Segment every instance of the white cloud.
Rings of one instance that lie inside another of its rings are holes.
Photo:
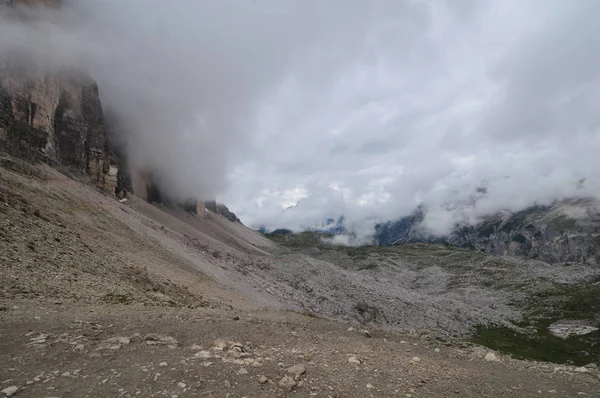
[[[291,65],[286,77],[261,105],[268,110],[268,122],[260,115],[253,135],[254,151],[232,174],[232,186],[223,198],[235,208],[253,194],[250,186],[304,188],[308,197],[299,203],[320,203],[318,209],[294,209],[305,224],[320,224],[324,218],[342,214],[355,223],[374,217],[390,219],[408,214],[423,200],[430,208],[427,225],[442,234],[456,221],[473,221],[478,216],[503,209],[517,210],[538,201],[543,202],[575,194],[599,195],[596,182],[600,169],[596,154],[600,138],[600,117],[595,108],[600,96],[600,57],[595,49],[600,48],[600,27],[594,20],[600,4],[594,1],[568,2],[524,1],[403,1],[373,4],[370,17],[357,35],[351,37],[335,36],[342,48],[352,39],[355,51],[341,52],[335,61],[307,56],[303,63]],[[296,226],[291,216],[245,207],[240,216],[251,225]],[[472,207],[447,215],[447,201],[461,202],[475,193],[476,187],[484,180],[488,182],[488,194]],[[345,189],[342,200],[312,186],[334,182]],[[340,13],[352,12],[354,1],[336,11]],[[587,178],[584,189],[575,190],[581,177]],[[239,181],[240,169],[251,181]],[[330,200],[335,205],[322,204]]]
[[[577,194],[599,196],[600,113],[596,109],[600,99],[600,26],[595,20],[600,10],[600,1],[516,0],[384,0],[378,1],[256,0],[222,1],[160,0],[70,0],[58,26],[0,24],[0,54],[17,46],[34,51],[44,61],[87,66],[99,82],[105,107],[124,122],[123,138],[135,160],[159,168],[172,190],[182,195],[211,196],[217,193],[248,225],[298,228],[344,214],[349,224],[366,232],[378,220],[392,219],[410,213],[422,201],[430,208],[427,223],[435,232],[446,231],[456,219],[474,220],[480,215],[507,208],[515,210],[536,202]],[[460,212],[446,214],[447,202],[464,203],[484,179],[488,184],[488,195]]]

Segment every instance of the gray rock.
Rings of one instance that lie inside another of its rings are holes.
[[[260,376],[258,380],[260,384],[264,384],[268,382],[269,380],[268,378],[264,376]]]
[[[348,358],[348,362],[352,364],[355,364],[360,365],[361,363],[361,362],[356,356],[352,356]]]
[[[279,387],[287,391],[292,391],[292,389],[296,386],[296,382],[295,381],[292,377],[288,376],[284,376],[278,383]]]
[[[148,334],[145,338],[146,344],[151,345],[168,345],[177,346],[179,343],[176,339],[170,336],[159,335],[155,334]]]
[[[286,372],[289,374],[293,375],[295,380],[299,380],[300,376],[304,374],[306,371],[305,365],[301,364],[295,364],[287,369]]]
[[[130,344],[131,340],[129,337],[119,336],[115,337],[113,337],[106,340],[105,341],[105,342],[110,343],[123,345],[127,345]]]
[[[496,355],[492,352],[488,352],[485,356],[484,358],[486,362],[498,362],[499,360]]]
[[[16,386],[11,386],[2,390],[1,392],[4,396],[9,397],[13,395],[18,391],[18,387]]]

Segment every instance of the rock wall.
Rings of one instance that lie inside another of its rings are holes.
[[[600,201],[590,198],[572,198],[558,201],[549,206],[534,206],[515,213],[500,213],[486,217],[478,224],[470,226],[458,226],[447,236],[432,236],[422,225],[425,213],[420,211],[408,217],[378,226],[375,238],[380,245],[412,243],[435,243],[479,250],[490,254],[512,256],[539,260],[550,263],[576,262],[600,266]]]
[[[514,213],[489,217],[477,226],[458,229],[447,239],[447,243],[455,246],[472,248],[492,254],[508,255],[536,259],[550,263],[563,262],[577,262],[595,265],[600,264],[600,202],[589,198],[566,199],[549,206],[536,206]]]
[[[33,161],[42,161],[69,167],[87,172],[96,184],[114,192],[117,186],[117,176],[118,168],[116,162],[111,162],[111,150],[106,131],[97,85],[92,79],[78,72],[66,71],[44,74],[38,77],[29,77],[5,65],[0,65],[0,148],[9,153]]]
[[[229,209],[226,205],[219,203],[215,201],[205,201],[204,204],[204,208],[209,210],[226,218],[232,222],[241,222],[239,218],[232,212]]]
[[[82,71],[74,70],[48,71],[26,56],[16,56],[12,59],[0,60],[0,150],[33,161],[41,161],[56,165],[60,165],[89,174],[95,184],[112,192],[117,190],[118,165],[113,155],[112,157],[97,85],[91,77]],[[59,0],[13,0],[4,4],[10,5],[22,4],[29,6],[35,5],[58,6]]]

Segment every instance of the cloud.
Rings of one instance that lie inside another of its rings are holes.
[[[105,109],[120,122],[118,142],[126,147],[134,163],[154,167],[173,192],[205,198],[217,195],[250,226],[301,228],[343,214],[350,225],[366,237],[376,222],[408,215],[422,202],[428,209],[426,224],[434,233],[446,233],[455,222],[473,222],[483,215],[503,209],[516,210],[532,204],[574,195],[600,196],[599,178],[600,117],[595,108],[600,98],[600,26],[593,20],[600,8],[598,1],[519,0],[385,0],[381,1],[253,0],[194,1],[190,0],[66,0],[64,9],[32,25],[0,20],[0,57],[17,48],[52,66],[74,65],[87,68],[98,82]],[[487,195],[471,200],[481,182],[487,180]]]
[[[595,50],[600,45],[600,26],[593,21],[600,4],[592,0],[574,3],[537,1],[525,2],[497,0],[493,1],[403,1],[371,4],[371,17],[356,38],[352,36],[354,51],[343,53],[333,69],[327,60],[307,57],[302,65],[292,65],[285,80],[264,100],[253,139],[255,155],[232,171],[233,185],[224,199],[241,212],[241,219],[252,225],[297,226],[296,220],[278,210],[279,196],[268,192],[301,189],[304,193],[301,203],[322,203],[304,211],[298,206],[296,217],[307,225],[321,223],[324,218],[343,214],[358,226],[374,219],[387,220],[410,214],[420,202],[427,205],[426,225],[435,233],[446,234],[456,222],[476,222],[479,217],[504,209],[513,210],[574,195],[600,196],[598,182],[600,163],[596,154],[600,139],[600,117],[595,108],[600,96],[600,57]],[[333,199],[315,186],[334,186],[341,196]],[[482,181],[487,181],[487,195],[480,195],[476,203],[470,202]],[[306,72],[312,68],[319,69],[318,78]],[[348,12],[356,3],[352,2],[338,13]],[[339,36],[341,47],[347,39]]]
[[[0,54],[3,59],[13,58],[16,53],[27,54],[27,62],[48,68],[74,67],[88,70],[98,83],[104,108],[118,122],[119,130],[113,140],[126,148],[131,161],[135,166],[151,168],[171,194],[209,199],[227,188],[227,169],[237,154],[243,151],[250,135],[253,117],[264,95],[282,79],[289,64],[300,62],[301,55],[312,48],[311,43],[324,36],[331,16],[320,12],[319,2],[244,1],[140,0],[63,0],[61,10],[35,9],[20,10],[28,18],[9,18],[10,9],[3,9],[0,18]]]

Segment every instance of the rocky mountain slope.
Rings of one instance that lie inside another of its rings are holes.
[[[107,133],[97,85],[88,75],[80,71],[64,70],[49,73],[42,68],[32,65],[5,59],[0,61],[0,148],[9,153],[33,161],[42,161],[52,164],[68,167],[88,174],[96,184],[112,192],[117,188],[117,165],[112,155]]]
[[[113,153],[96,84],[85,72],[70,70],[49,71],[41,65],[23,70],[11,60],[3,60],[0,74],[0,288],[0,396],[39,397],[154,396],[257,397],[274,396],[388,397],[447,396],[449,391],[458,396],[592,396],[599,391],[597,317],[599,268],[583,264],[566,266],[490,256],[479,252],[431,245],[349,249],[331,246],[310,235],[308,241],[292,242],[297,236],[286,234],[276,243],[242,225],[225,206],[210,202],[174,203],[152,183],[151,173],[142,171],[131,176],[131,187],[123,187],[123,165]],[[524,343],[518,352],[502,347],[506,341],[493,335],[496,327],[519,336],[539,335],[560,349],[550,357],[523,353],[539,342]],[[548,322],[567,318],[576,320],[580,334],[561,343],[558,336],[547,336]],[[515,356],[507,356],[467,343],[481,328],[480,341]],[[13,0],[4,4],[40,4],[43,0]],[[125,201],[114,197],[122,188],[130,191]],[[560,366],[518,358],[558,362]],[[589,311],[574,311],[580,301]],[[551,314],[539,310],[552,308]]]
[[[16,53],[12,56],[0,60],[0,151],[34,162],[44,162],[68,172],[87,176],[100,188],[121,198],[128,192],[135,192],[137,196],[151,202],[172,203],[170,192],[163,192],[153,179],[151,169],[131,169],[127,162],[126,153],[112,147],[111,142],[117,135],[125,134],[114,115],[108,120],[104,113],[99,94],[99,87],[87,71],[70,67],[49,67],[43,60]],[[30,22],[27,18],[35,18],[36,14],[21,12],[32,7],[45,7],[60,8],[61,0],[11,0],[1,3],[0,7],[7,7],[9,17]],[[186,205],[196,212],[201,212],[207,209],[224,216],[233,222],[241,221],[226,206],[213,201],[205,203],[194,199]]]
[[[591,198],[573,198],[561,200],[546,206],[533,206],[518,212],[503,212],[485,217],[474,226],[457,226],[451,234],[441,237],[431,235],[421,226],[425,214],[423,210],[403,219],[378,226],[376,240],[383,245],[421,242],[449,244],[456,247],[476,249],[492,254],[517,256],[551,263],[566,262],[577,262],[595,265],[600,264],[600,202]]]
[[[5,155],[0,162],[0,334],[0,391],[21,397],[54,396],[198,396],[229,397],[336,396],[341,397],[446,396],[448,391],[463,397],[498,396],[576,396],[579,392],[592,397],[600,388],[595,368],[596,352],[549,359],[587,367],[525,362],[461,342],[476,325],[499,323],[507,326],[531,316],[513,300],[533,302],[531,294],[538,294],[539,307],[552,307],[565,316],[573,296],[562,287],[592,289],[597,269],[582,265],[569,268],[533,262],[526,264],[471,251],[424,245],[383,248],[346,249],[313,243],[281,246],[211,211],[198,214],[158,204],[152,205],[131,194],[124,204],[86,184],[73,180],[44,164],[34,165]],[[286,370],[295,365],[304,369],[302,375]],[[586,314],[580,314],[588,324],[598,324]],[[464,337],[449,339],[449,333]]]

